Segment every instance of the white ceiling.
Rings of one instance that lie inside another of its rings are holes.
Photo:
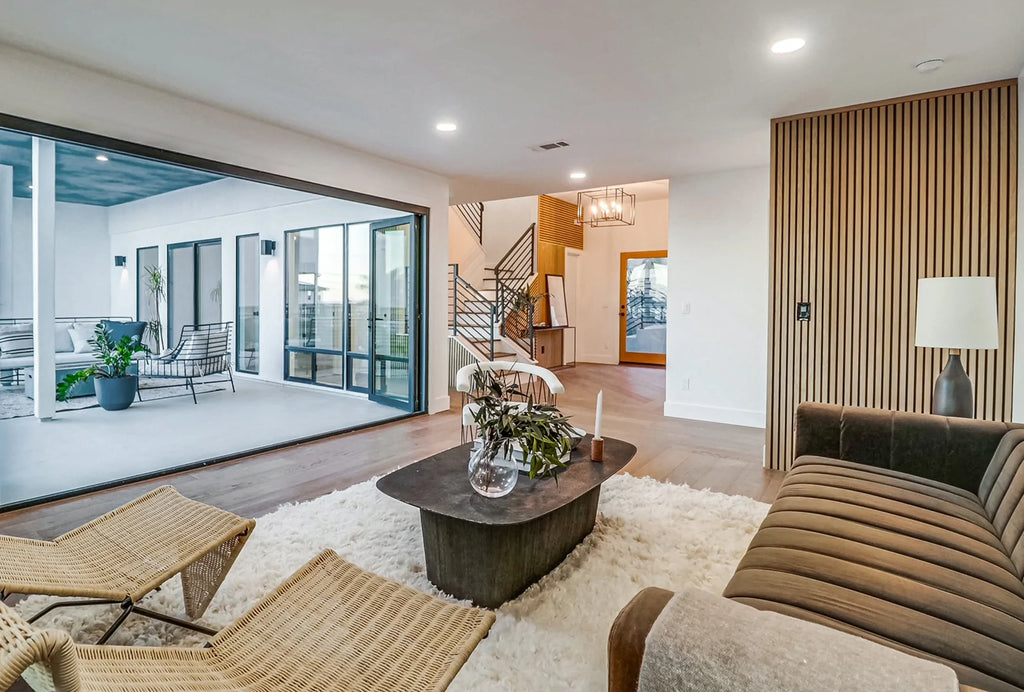
[[[678,174],[767,163],[770,117],[1015,76],[1024,64],[1024,0],[516,0],[512,2],[389,0],[358,2],[330,0],[177,0],[169,3],[128,0],[4,0],[0,7],[0,41],[200,100],[451,177],[453,201],[486,200],[566,188],[570,169],[585,169],[591,186],[663,178]],[[779,57],[767,51],[772,40],[793,35],[806,37],[806,49]],[[934,56],[946,59],[945,68],[923,76],[912,69],[917,62]],[[433,130],[441,117],[456,120],[460,131],[446,136]],[[561,138],[572,146],[539,154],[530,147]]]
[[[656,180],[625,184],[612,184],[608,187],[622,187],[626,193],[636,195],[636,202],[640,203],[669,198],[670,185],[668,179]],[[567,201],[575,205],[578,201],[578,191],[583,190],[591,190],[593,186],[587,186],[565,192],[551,193],[551,196]]]

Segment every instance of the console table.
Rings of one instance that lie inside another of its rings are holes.
[[[531,478],[522,473],[514,490],[502,498],[486,498],[476,493],[469,484],[467,469],[472,442],[455,447],[392,472],[377,481],[377,488],[385,494],[419,508],[428,579],[442,591],[480,606],[494,608],[515,597],[556,566],[594,529],[601,483],[623,468],[633,457],[637,447],[620,440],[605,437],[604,462],[592,462],[589,457],[591,435],[587,435],[572,453],[568,467],[559,471],[557,484],[553,478]]]

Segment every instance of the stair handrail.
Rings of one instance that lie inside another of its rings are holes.
[[[467,225],[478,239],[478,242],[482,243],[483,223],[484,205],[482,201],[475,203],[466,203],[456,205],[456,209]]]
[[[460,327],[468,327],[485,330],[489,336],[487,354],[489,360],[494,360],[495,353],[493,337],[497,316],[495,303],[486,297],[459,274],[457,264],[451,264],[452,292],[453,297],[452,308],[452,334],[458,337]],[[486,304],[488,311],[485,317],[481,317],[481,313],[468,311],[464,308],[468,302],[482,303]],[[468,325],[461,324],[459,317],[461,305],[463,314],[472,316]]]

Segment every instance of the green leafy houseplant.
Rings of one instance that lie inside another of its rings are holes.
[[[132,355],[141,352],[149,352],[149,348],[140,342],[137,338],[126,336],[115,342],[109,329],[104,328],[102,324],[97,324],[93,337],[87,342],[92,345],[92,353],[100,362],[66,376],[57,385],[57,400],[66,401],[78,385],[91,377],[116,379],[130,376],[128,370],[132,363]]]
[[[517,448],[522,450],[524,458],[529,460],[531,478],[542,476],[555,477],[556,469],[566,467],[561,458],[572,450],[574,428],[554,405],[535,403],[531,397],[522,397],[517,384],[510,384],[496,377],[489,371],[478,370],[473,376],[473,392],[470,400],[477,406],[472,415],[483,444],[508,459],[512,459]]]

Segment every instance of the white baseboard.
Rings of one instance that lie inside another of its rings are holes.
[[[576,358],[576,362],[615,365],[620,364],[617,356],[602,354],[589,354],[579,353]]]
[[[435,397],[431,399],[428,405],[428,414],[434,414],[448,411],[450,408],[450,398],[447,394],[443,396]]]
[[[679,402],[666,401],[664,405],[664,416],[759,428],[764,428],[766,424],[766,416],[764,411],[709,406]]]

